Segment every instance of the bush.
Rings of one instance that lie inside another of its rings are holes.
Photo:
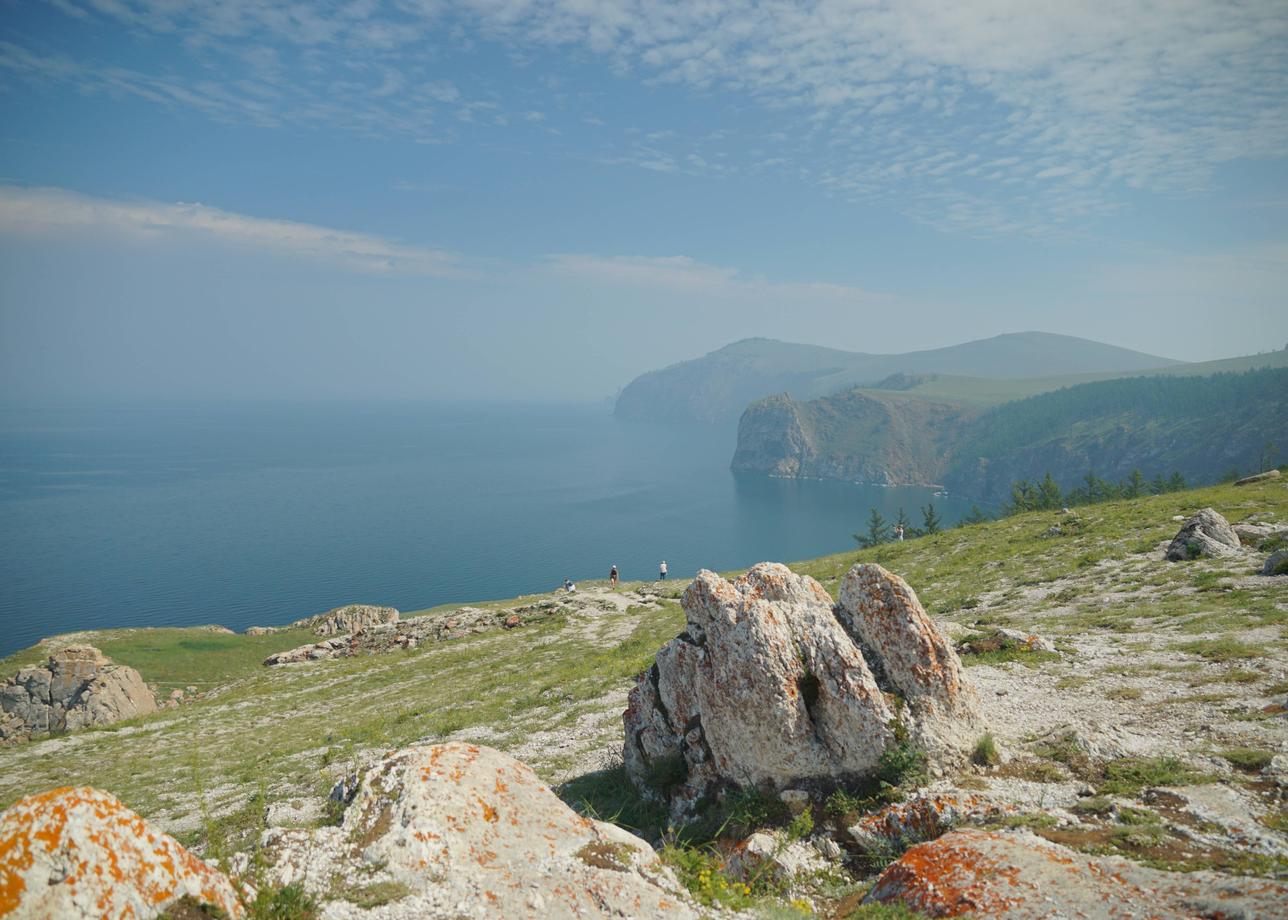
[[[316,900],[304,890],[303,885],[293,884],[280,887],[265,886],[260,888],[254,901],[248,904],[247,920],[315,920],[320,913]]]
[[[1226,749],[1220,752],[1221,756],[1235,768],[1245,772],[1254,773],[1259,772],[1269,765],[1274,755],[1273,751],[1244,747]]]
[[[972,753],[971,761],[980,766],[992,766],[999,762],[999,757],[993,736],[986,732],[978,741]]]
[[[1104,779],[1098,791],[1102,794],[1129,795],[1148,787],[1185,785],[1203,782],[1210,782],[1212,778],[1191,769],[1174,757],[1165,756],[1154,758],[1124,758],[1110,762],[1105,766]]]

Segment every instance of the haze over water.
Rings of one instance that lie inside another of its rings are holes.
[[[959,519],[969,505],[914,488],[890,489],[736,476],[727,470],[735,435],[730,429],[675,429],[617,422],[602,408],[381,406],[333,408],[239,408],[4,411],[0,422],[0,656],[30,645],[44,636],[80,629],[217,623],[233,629],[279,624],[350,602],[388,604],[405,612],[437,605],[552,590],[564,579],[604,578],[615,563],[625,579],[653,578],[664,558],[674,579],[688,579],[698,568],[730,569],[766,559],[789,561],[845,550],[875,504],[890,518],[901,504],[918,521],[917,508],[932,499],[947,523]]]

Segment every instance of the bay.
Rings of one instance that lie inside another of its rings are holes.
[[[916,522],[919,507],[932,500],[947,524],[961,519],[970,505],[917,488],[880,488],[833,482],[778,480],[729,472],[736,432],[727,428],[680,428],[618,422],[601,406],[394,405],[10,409],[0,411],[0,657],[55,633],[107,627],[218,624],[240,631],[251,625],[275,625],[351,602],[387,604],[405,611],[552,590],[565,579],[604,578],[615,563],[625,579],[652,579],[664,558],[674,579],[686,579],[700,568],[726,570],[768,559],[790,561],[846,550],[873,506],[891,519],[902,506]]]

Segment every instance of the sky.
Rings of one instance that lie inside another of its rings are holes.
[[[1029,329],[1074,334],[1181,360],[1202,360],[1283,348],[1288,342],[1288,7],[1280,0],[1037,0],[790,2],[735,0],[0,0],[0,402],[346,399],[608,400],[635,375],[756,335],[870,352],[903,352]]]

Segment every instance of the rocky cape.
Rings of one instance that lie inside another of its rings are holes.
[[[793,478],[822,478],[885,485],[942,484],[959,495],[983,502],[1000,502],[1009,496],[1011,484],[1019,479],[1040,479],[1048,471],[1063,488],[1074,487],[1089,470],[1115,483],[1138,469],[1148,476],[1178,472],[1191,481],[1212,481],[1234,468],[1255,468],[1267,442],[1288,428],[1288,367],[1202,377],[1154,376],[1088,383],[1003,404],[988,410],[900,391],[857,389],[802,402],[784,394],[756,401],[742,414],[731,468],[738,472]]]

